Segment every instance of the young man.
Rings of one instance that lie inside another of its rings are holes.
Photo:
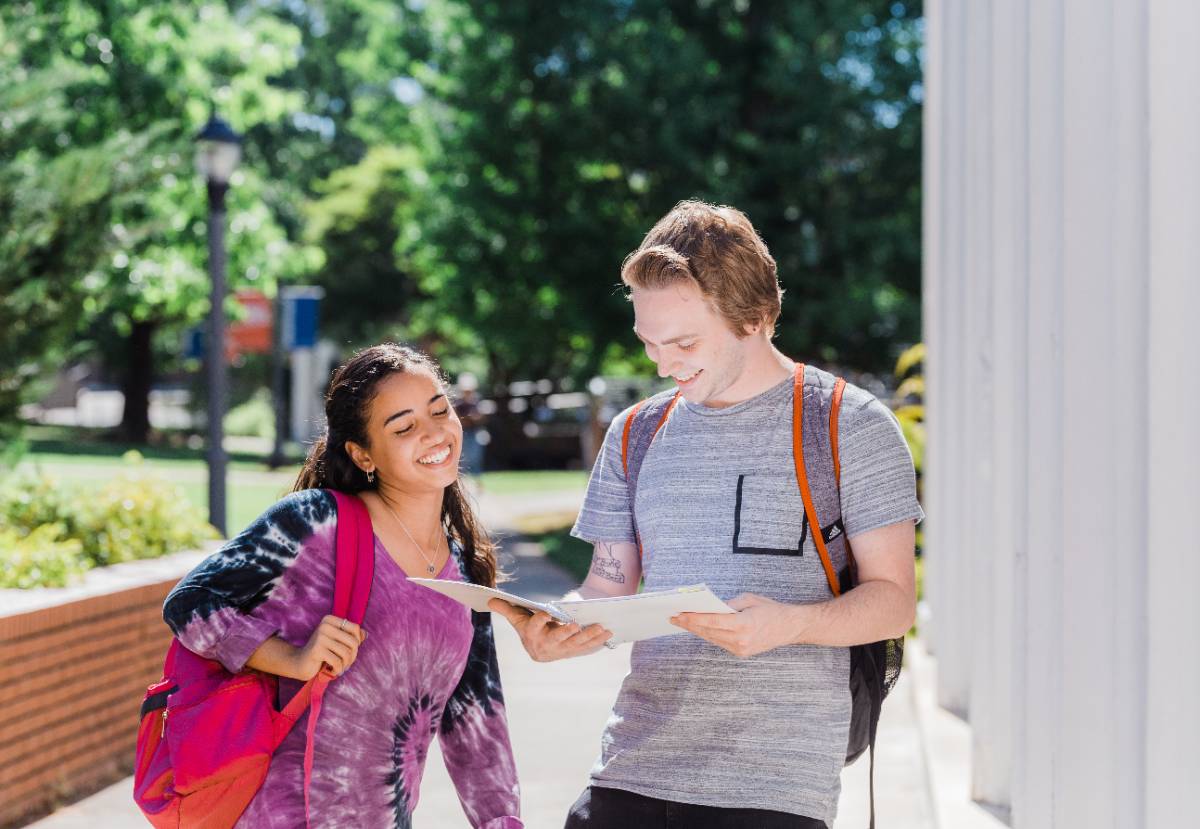
[[[794,464],[792,416],[795,363],[771,345],[782,294],[772,257],[744,214],[731,208],[683,201],[658,223],[625,262],[621,272],[634,308],[636,333],[662,377],[672,377],[682,397],[652,440],[639,472],[633,512],[621,453],[627,411],[611,423],[573,534],[596,545],[592,568],[579,593],[588,598],[633,594],[643,576],[648,590],[706,582],[737,614],[683,614],[672,621],[691,634],[640,641],[607,726],[591,782],[567,818],[567,829],[757,828],[826,829],[835,816],[851,711],[848,646],[905,635],[915,615],[914,526],[921,518],[910,454],[892,414],[866,391],[846,385],[838,421],[839,486],[825,482],[841,506],[841,527],[822,530],[829,539],[842,530],[853,546],[859,584],[834,599],[806,519]],[[530,616],[500,601],[492,605],[514,625],[532,658],[543,661],[590,653],[604,644],[608,631],[553,623],[545,614]],[[827,388],[832,377],[811,367],[805,371],[805,391]]]

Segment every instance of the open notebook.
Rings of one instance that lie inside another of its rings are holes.
[[[458,581],[416,578],[410,581],[441,593],[477,611],[488,612],[487,602],[494,597],[533,611],[543,611],[563,623],[574,621],[582,626],[598,623],[613,633],[610,644],[618,644],[686,632],[668,622],[671,617],[680,612],[723,613],[735,612],[703,584],[666,590],[650,591],[619,597],[538,603],[500,590]]]

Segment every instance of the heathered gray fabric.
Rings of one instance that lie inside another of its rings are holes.
[[[636,643],[631,665],[604,733],[591,784],[669,800],[715,806],[770,809],[834,821],[850,716],[847,648],[788,646],[743,661],[688,633]],[[806,524],[794,469],[792,447],[792,382],[791,378],[750,400],[719,410],[681,401],[651,445],[639,474],[636,507],[643,545],[646,589],[661,589],[705,582],[724,600],[748,591],[793,604],[829,600],[830,590]],[[866,391],[847,385],[839,421],[843,519],[848,537],[894,523],[924,517],[916,500],[911,458],[892,414]],[[591,477],[587,497],[572,534],[587,541],[634,541],[620,450],[626,411],[612,422]],[[814,458],[807,466],[817,508],[832,493],[831,475],[814,470]],[[737,547],[790,553],[734,553],[735,508],[740,477],[742,490]],[[828,435],[822,440],[806,425],[805,440],[828,450]],[[805,379],[824,386],[831,376],[811,368]]]

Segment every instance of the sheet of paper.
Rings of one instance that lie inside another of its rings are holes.
[[[618,644],[686,632],[668,622],[671,617],[682,612],[717,613],[735,613],[704,584],[668,590],[643,592],[629,596],[557,602],[542,604],[500,590],[458,581],[417,578],[410,578],[413,582],[443,594],[477,611],[488,612],[487,600],[498,598],[533,611],[544,611],[560,621],[574,621],[581,625],[600,624],[614,633],[608,644]]]
[[[409,578],[411,582],[419,584],[454,599],[476,611],[491,612],[486,603],[493,598],[498,598],[518,606],[534,611],[543,611],[562,621],[570,620],[563,613],[550,604],[543,604],[519,597],[501,590],[459,581],[419,578]]]
[[[612,644],[635,641],[687,632],[669,623],[669,619],[678,613],[685,612],[712,613],[731,613],[736,612],[710,591],[706,585],[701,584],[669,590],[644,592],[630,596],[576,601],[558,601],[553,604],[581,625],[600,624],[613,632]]]

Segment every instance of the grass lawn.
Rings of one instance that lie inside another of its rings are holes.
[[[121,455],[135,447],[82,440],[75,443],[55,435],[54,438],[30,440],[30,448],[17,466],[18,471],[40,470],[63,482],[97,482],[105,480],[126,465]],[[265,465],[263,458],[252,455],[231,453],[227,482],[228,530],[235,534],[291,489],[300,468],[295,464],[272,470]],[[137,447],[145,468],[176,484],[199,509],[207,514],[207,470],[202,451],[184,448]],[[483,485],[491,494],[533,494],[587,486],[587,472],[547,470],[492,472],[483,474]]]
[[[498,494],[524,494],[555,491],[563,489],[583,489],[587,486],[588,472],[575,470],[530,470],[526,471],[509,471],[485,472],[482,476],[482,483],[485,489]]]
[[[226,493],[227,515],[227,528],[230,536],[236,535],[269,507],[291,489],[291,479],[283,483],[282,488],[270,484],[248,483],[239,483],[235,476],[231,476]],[[184,483],[179,485],[188,498],[200,509],[207,513],[208,497],[206,481]]]

